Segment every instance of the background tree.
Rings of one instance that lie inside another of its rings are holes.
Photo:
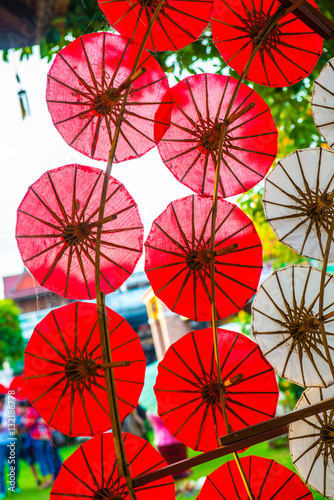
[[[20,310],[16,306],[13,300],[5,299],[0,301],[0,368],[2,368],[5,360],[12,361],[18,360],[23,357],[24,348],[24,344],[18,316],[20,314]]]

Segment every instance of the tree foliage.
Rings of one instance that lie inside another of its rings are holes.
[[[23,356],[24,348],[24,344],[18,316],[20,312],[13,300],[5,299],[0,301],[0,368],[2,367],[5,360],[12,361],[18,360]]]

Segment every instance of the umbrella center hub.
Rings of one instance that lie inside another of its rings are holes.
[[[318,331],[319,328],[318,323],[319,325],[319,321],[316,317],[312,316],[310,316],[298,323],[291,326],[290,329],[290,335],[294,338],[300,338],[305,336],[309,332],[314,332]]]
[[[194,271],[197,271],[203,269],[210,261],[209,255],[209,251],[206,249],[202,249],[200,250],[194,250],[189,253],[186,257],[186,263],[189,268]]]
[[[323,425],[320,432],[322,440],[326,441],[327,442],[333,442],[334,440],[334,426],[329,424],[325,424],[327,425]]]
[[[248,28],[250,37],[253,41],[253,43],[256,43],[259,36],[261,32],[267,24],[270,16],[268,16],[263,12],[250,11],[248,15],[249,17],[249,26]],[[267,36],[265,43],[275,45],[279,40],[279,31],[276,25]]]
[[[204,132],[201,138],[200,142],[203,147],[207,150],[210,151],[214,151],[218,150],[219,146],[220,139],[221,133],[222,123],[216,123],[216,124],[212,126],[211,130]]]
[[[93,500],[122,500],[125,498],[124,497],[120,495],[116,495],[108,488],[100,488],[94,495]]]
[[[77,224],[71,224],[64,228],[62,235],[66,243],[70,244],[77,244],[86,239],[91,234],[91,228],[86,222],[82,222]]]
[[[201,395],[203,399],[206,403],[213,404],[217,403],[219,401],[220,397],[219,389],[219,385],[217,380],[214,380],[203,386],[201,390]]]
[[[114,110],[115,106],[119,106],[120,101],[122,97],[122,95],[117,88],[112,88],[107,90],[107,91],[96,96],[93,102],[93,107],[97,113],[104,115],[108,115]]]
[[[97,364],[94,360],[76,357],[70,359],[67,363],[65,368],[65,372],[67,376],[70,380],[78,382],[84,380],[97,373]]]

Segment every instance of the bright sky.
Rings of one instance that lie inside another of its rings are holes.
[[[35,182],[44,172],[71,163],[90,165],[104,169],[106,163],[93,161],[77,152],[65,143],[53,125],[47,109],[45,99],[46,77],[49,67],[48,62],[40,59],[37,52],[27,61],[20,62],[17,52],[10,53],[10,63],[0,62],[0,164],[2,181],[0,185],[0,298],[3,298],[3,276],[21,273],[24,268],[15,240],[16,211],[29,186]],[[122,182],[137,202],[147,235],[152,222],[166,207],[170,201],[188,195],[190,191],[176,180],[162,162],[156,148],[141,158],[115,165],[112,174]],[[18,71],[23,89],[27,91],[32,116],[22,120],[17,92],[19,88],[15,76]],[[138,265],[139,269],[143,269],[143,258]]]

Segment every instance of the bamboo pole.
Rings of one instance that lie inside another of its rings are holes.
[[[288,425],[299,420],[330,410],[334,409],[334,398],[330,398],[317,403],[291,412],[282,416],[273,418],[264,422],[248,427],[236,432],[226,435],[221,438],[222,446],[216,449],[176,463],[155,471],[138,476],[132,480],[136,488],[140,487],[149,483],[165,477],[202,464],[237,451],[268,440],[287,433],[288,431]]]
[[[105,294],[101,293],[100,278],[100,260],[101,238],[103,224],[98,224],[97,229],[95,251],[95,280],[98,320],[101,344],[103,364],[109,365],[104,371],[107,391],[111,423],[113,431],[113,435],[116,459],[119,476],[125,477],[130,500],[136,500],[136,496],[133,487],[129,467],[127,460],[122,432],[115,387],[115,381],[113,369],[110,365],[112,360],[109,338],[105,299]],[[98,220],[103,221],[108,186],[123,118],[126,104],[131,88],[131,83],[134,79],[139,78],[144,71],[137,72],[137,67],[144,49],[144,47],[153,25],[163,4],[164,0],[160,0],[156,8],[140,46],[130,75],[128,79],[125,91],[121,108],[111,146],[102,189],[101,200]]]
[[[219,358],[219,354],[217,328],[217,313],[215,301],[215,237],[218,203],[218,191],[220,168],[222,158],[223,146],[229,123],[240,116],[231,114],[232,108],[242,83],[258,51],[268,35],[278,22],[285,10],[285,7],[280,7],[269,19],[266,25],[259,34],[255,42],[254,47],[249,60],[246,65],[239,79],[232,96],[226,112],[224,121],[221,129],[214,187],[211,230],[211,247],[210,260],[211,282],[212,320],[214,347],[215,358],[220,399],[223,416],[227,432],[231,430],[228,420],[221,376],[221,368]],[[245,473],[242,468],[238,454],[235,451],[233,454],[250,500],[255,500]],[[249,104],[247,110],[252,109]]]

